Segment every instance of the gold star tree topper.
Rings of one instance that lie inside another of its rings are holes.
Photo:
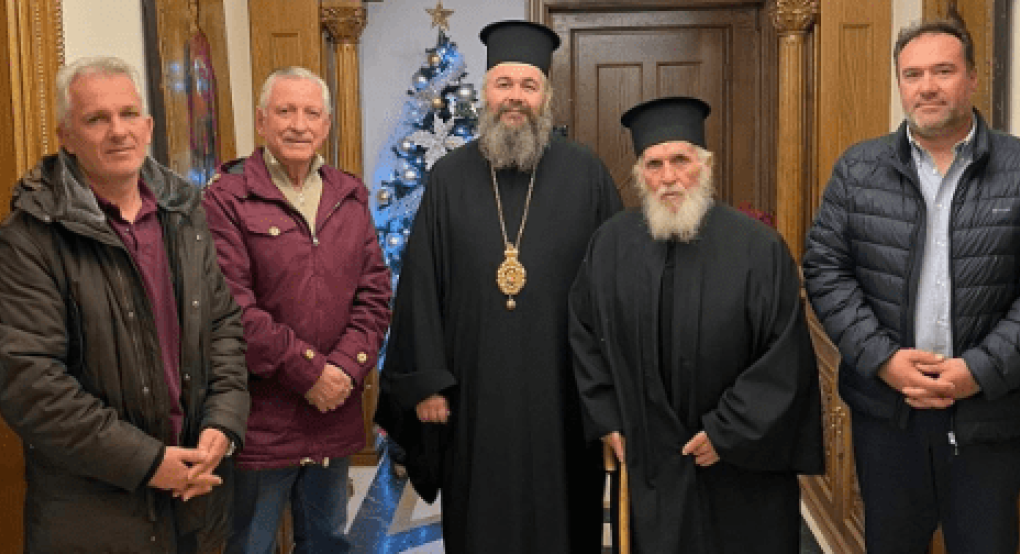
[[[432,18],[432,28],[438,26],[445,32],[449,33],[449,24],[448,19],[455,11],[443,8],[442,0],[438,0],[435,8],[431,9],[426,8],[426,10]]]

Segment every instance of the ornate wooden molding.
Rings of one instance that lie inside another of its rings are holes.
[[[357,43],[367,23],[367,16],[366,9],[362,7],[340,6],[331,6],[329,1],[323,1],[320,11],[320,20],[323,27],[329,34],[332,42]]]
[[[777,0],[770,7],[769,12],[777,32],[781,35],[807,33],[813,26],[819,13],[820,7],[819,0]]]

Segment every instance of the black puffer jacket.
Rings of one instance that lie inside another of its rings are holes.
[[[915,306],[925,234],[926,210],[904,123],[896,133],[851,147],[836,164],[813,227],[808,234],[803,266],[807,291],[817,315],[842,355],[838,388],[846,404],[871,416],[903,420],[909,409],[899,394],[876,376],[880,366],[900,348],[913,347]],[[960,444],[999,440],[1020,436],[1020,139],[989,129],[978,114],[973,163],[965,170],[952,201],[950,227],[951,309],[954,355],[965,360],[982,391],[955,404],[954,427]]]
[[[17,184],[11,213],[0,227],[0,412],[24,443],[27,489],[25,514],[25,552],[178,552],[178,535],[197,530],[200,550],[207,551],[221,538],[229,511],[229,484],[185,504],[147,486],[146,478],[170,434],[168,397],[154,320],[141,277],[125,247],[107,223],[91,191],[78,179],[73,158],[63,152],[46,158]],[[243,438],[249,405],[240,314],[218,268],[213,242],[206,226],[198,191],[155,162],[147,159],[141,176],[156,196],[180,319],[180,371],[185,419],[180,444],[194,447],[201,429],[215,426]],[[218,470],[225,478],[231,462],[225,461]]]

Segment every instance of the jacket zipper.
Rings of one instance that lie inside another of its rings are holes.
[[[305,223],[309,228],[313,246],[318,246],[320,243],[315,229],[305,221]],[[343,201],[341,200],[334,205],[323,220],[324,221],[330,218],[336,211],[342,203]]]

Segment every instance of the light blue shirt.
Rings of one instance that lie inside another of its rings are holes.
[[[911,146],[912,158],[920,179],[920,186],[927,208],[926,229],[915,315],[915,348],[949,357],[953,357],[953,348],[951,314],[952,283],[949,260],[950,252],[950,222],[952,201],[962,174],[973,161],[973,140],[977,126],[972,122],[971,130],[965,138],[954,146],[954,159],[944,176],[940,174],[932,156],[913,137],[908,128],[907,133]]]

